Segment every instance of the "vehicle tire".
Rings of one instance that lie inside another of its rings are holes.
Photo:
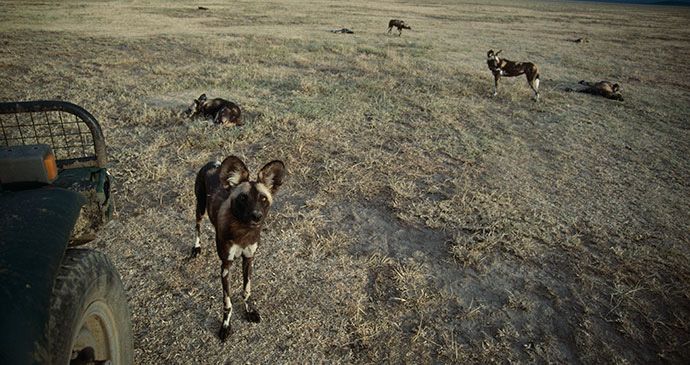
[[[101,361],[114,365],[128,365],[133,363],[133,353],[131,320],[124,288],[117,271],[106,255],[98,251],[87,249],[67,249],[53,287],[48,334],[52,364],[102,363]]]

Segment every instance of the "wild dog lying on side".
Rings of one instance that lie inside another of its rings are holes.
[[[588,93],[590,94],[603,96],[603,97],[615,100],[624,101],[623,97],[619,91],[619,86],[616,82],[615,84],[607,81],[602,81],[595,83],[588,82],[584,80],[582,80],[578,83],[587,86],[585,89],[578,90],[570,88],[566,88],[566,92],[575,91],[583,93]]]
[[[190,116],[202,115],[207,118],[212,118],[213,123],[218,124],[242,125],[242,119],[240,107],[232,102],[221,98],[207,99],[206,94],[202,94],[198,99],[195,99],[193,103],[187,111]]]
[[[352,34],[354,34],[354,31],[350,30],[347,28],[342,28],[338,30],[332,30],[329,32],[335,33]]]
[[[195,184],[196,206],[196,239],[192,252],[192,257],[196,257],[201,252],[200,241],[200,224],[206,212],[216,231],[216,248],[221,261],[221,278],[223,290],[223,321],[218,335],[224,342],[232,332],[230,321],[232,306],[230,298],[230,269],[235,259],[242,258],[243,288],[243,297],[247,319],[252,322],[260,322],[260,316],[254,304],[250,302],[252,263],[257,248],[260,243],[260,232],[273,200],[273,196],[281,185],[285,174],[284,164],[277,160],[268,163],[259,171],[257,179],[252,182],[249,178],[249,173],[243,162],[235,156],[229,156],[222,162],[209,162],[198,172]]]
[[[487,52],[487,63],[494,76],[495,82],[495,86],[493,96],[498,95],[498,90],[499,82],[502,76],[511,77],[517,76],[525,74],[529,85],[535,93],[535,100],[539,100],[539,94],[538,89],[540,80],[539,79],[539,72],[537,66],[529,62],[515,62],[497,57],[503,51],[501,50],[495,53],[492,49]]]
[[[411,30],[411,27],[406,24],[403,20],[395,19],[391,19],[389,22],[388,33],[390,33],[393,27],[397,28],[399,32],[399,36],[401,35],[402,29],[407,29]]]

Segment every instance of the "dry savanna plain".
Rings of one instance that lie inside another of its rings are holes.
[[[522,0],[474,1],[183,1],[139,0],[135,1],[2,1],[0,16],[0,100],[59,99],[79,104],[95,115],[103,127],[109,154],[109,167],[116,180],[116,217],[90,246],[106,252],[122,274],[132,314],[136,364],[307,363],[687,363],[690,359],[690,82],[690,8]],[[282,159],[289,172],[267,219],[255,264],[252,295],[264,319],[258,324],[245,321],[239,264],[232,270],[233,336],[224,344],[218,339],[222,308],[220,270],[211,223],[202,223],[202,255],[189,259],[194,239],[194,177],[201,165],[234,154],[243,159],[253,175],[269,160]],[[485,55],[492,48],[510,60],[535,62],[541,73],[541,99],[536,103],[524,77],[504,79],[496,98]],[[218,126],[180,114],[202,93],[235,101],[243,110],[243,126]],[[625,102],[570,91],[579,80],[619,82]],[[386,33],[390,18],[404,19],[413,29]],[[331,33],[346,27],[355,34]]]

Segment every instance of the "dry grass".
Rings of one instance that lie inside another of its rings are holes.
[[[133,314],[137,363],[375,363],[382,362],[563,363],[682,363],[690,360],[690,129],[690,78],[682,61],[690,57],[688,9],[553,2],[505,1],[484,6],[464,1],[440,1],[425,5],[408,2],[268,2],[254,1],[189,3],[153,0],[40,3],[3,2],[0,17],[0,100],[61,99],[83,105],[102,122],[109,148],[111,171],[117,179],[117,218],[92,245],[106,251],[122,273]],[[204,163],[231,154],[240,155],[254,172],[270,159],[282,158],[291,173],[271,212],[256,263],[254,296],[266,320],[255,325],[242,320],[239,271],[237,267],[233,342],[221,344],[216,336],[221,314],[219,263],[213,248],[212,227],[205,222],[202,257],[188,261],[193,239],[193,177]],[[505,79],[499,97],[489,98],[493,82],[484,60],[487,49],[503,49],[505,58],[535,62],[541,70],[543,100],[535,104],[524,79]],[[219,128],[177,116],[200,93],[232,99],[242,107],[247,122],[238,128]],[[620,82],[625,103],[562,91],[582,79]],[[399,37],[385,35],[389,18],[402,18],[414,28]],[[354,35],[328,33],[343,26],[356,31]],[[586,45],[568,41],[581,36],[591,39]]]

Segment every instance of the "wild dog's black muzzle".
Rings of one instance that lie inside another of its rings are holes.
[[[255,210],[250,213],[250,217],[251,221],[253,224],[257,224],[261,222],[263,218],[263,214],[262,212],[258,210]]]

